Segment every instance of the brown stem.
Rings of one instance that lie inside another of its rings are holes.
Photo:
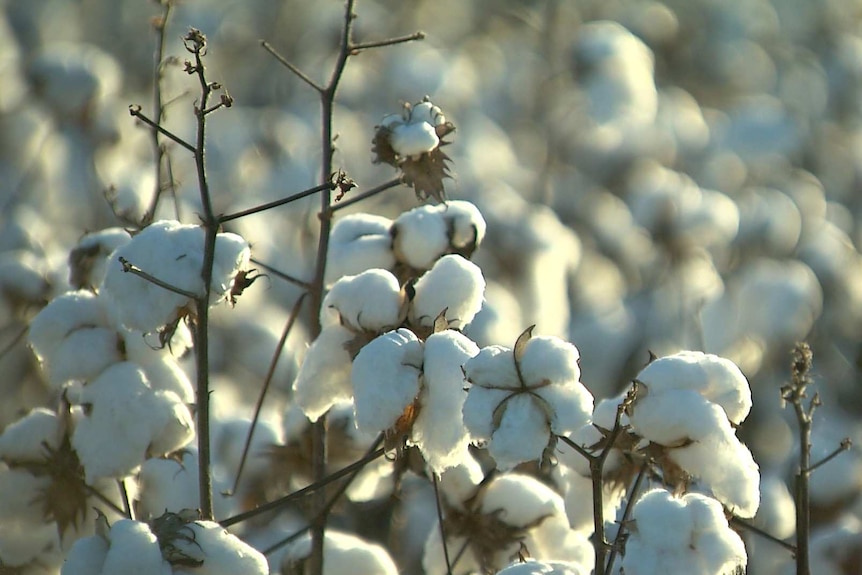
[[[250,215],[258,213],[296,201],[322,191],[335,189],[336,185],[333,181],[324,184],[310,188],[287,197],[231,214],[221,216],[218,218],[221,224]]]
[[[402,43],[406,43],[425,39],[426,35],[423,31],[418,31],[412,34],[376,41],[354,44],[350,46],[349,50],[351,55],[357,55],[361,50],[390,46]]]
[[[330,211],[332,213],[339,211],[373,196],[377,195],[387,190],[397,186],[403,183],[403,177],[399,177],[388,181],[359,195],[353,196],[348,199],[340,201],[331,206]]]

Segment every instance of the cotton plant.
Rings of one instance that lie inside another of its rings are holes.
[[[652,489],[641,496],[634,505],[631,517],[622,568],[627,575],[657,575],[667,573],[684,573],[708,575],[726,574],[745,569],[747,562],[745,547],[739,535],[729,527],[721,504],[712,498],[696,493],[689,493],[678,497],[663,489]]]
[[[558,338],[547,336],[532,336],[532,327],[518,337],[513,349],[498,345],[486,347],[464,365],[465,377],[470,384],[462,412],[465,424],[475,442],[485,445],[501,471],[508,471],[524,461],[542,461],[549,449],[556,445],[556,437],[573,432],[589,422],[593,408],[593,397],[580,381],[579,354],[575,346]]]
[[[61,570],[61,575],[84,575],[122,573],[135,573],[159,575],[187,574],[220,575],[239,573],[267,575],[269,571],[266,557],[214,522],[195,519],[195,513],[185,510],[180,513],[165,513],[149,522],[121,519],[109,525],[105,515],[96,519],[96,535],[79,539],[71,548]]]
[[[419,198],[433,198],[440,202],[445,201],[445,192],[442,180],[448,176],[448,165],[449,157],[440,149],[448,143],[444,138],[455,130],[455,126],[447,120],[441,109],[434,105],[427,96],[424,100],[412,105],[406,103],[402,114],[394,114],[386,116],[377,127],[373,140],[375,159],[375,163],[386,163],[400,170],[405,183],[413,188]]]
[[[736,515],[747,518],[753,517],[759,506],[759,469],[747,447],[736,436],[735,429],[747,416],[751,408],[751,393],[746,378],[735,364],[724,358],[700,352],[684,351],[651,361],[635,378],[638,386],[637,397],[627,410],[631,430],[652,443],[660,453],[665,466],[665,481],[683,485],[694,479],[696,488],[707,490]]]
[[[508,473],[497,476],[489,482],[476,485],[473,489],[462,489],[462,500],[458,505],[446,504],[443,531],[446,535],[448,550],[465,548],[457,565],[457,572],[495,572],[505,567],[521,556],[570,564],[570,568],[587,573],[592,570],[594,558],[591,545],[585,533],[573,530],[569,526],[562,498],[552,489],[534,477],[516,473]],[[430,531],[425,546],[423,566],[427,575],[439,575],[447,572],[442,544],[441,531],[438,525]],[[461,481],[461,487],[470,487],[470,482]]]
[[[157,332],[187,316],[194,313],[192,297],[202,297],[205,289],[201,275],[204,258],[205,231],[201,226],[182,224],[176,221],[162,220],[148,226],[112,253],[111,257],[119,263],[109,266],[99,292],[110,301],[119,322],[127,328],[146,333]],[[216,235],[210,294],[210,305],[233,298],[233,290],[241,285],[242,281],[237,281],[239,274],[248,271],[250,252],[248,244],[239,235],[223,232]],[[129,266],[146,273],[181,293],[130,272]]]
[[[587,571],[582,567],[576,564],[553,561],[538,561],[528,560],[514,563],[497,572],[497,575],[587,575]]]

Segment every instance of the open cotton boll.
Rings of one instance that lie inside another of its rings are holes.
[[[507,524],[517,527],[524,527],[535,522],[540,518],[545,516],[558,517],[565,517],[565,506],[561,496],[548,486],[535,478],[524,474],[512,473],[496,477],[489,485],[483,496],[481,507],[484,512],[491,513],[497,510],[503,510],[501,517]]]
[[[152,348],[140,332],[125,332],[124,342],[127,360],[138,365],[144,372],[152,388],[158,390],[170,391],[176,394],[183,403],[190,404],[195,402],[195,396],[194,389],[188,376],[167,347],[160,350]]]
[[[739,424],[746,418],[752,406],[751,391],[747,380],[738,366],[728,359],[714,355],[695,351],[683,351],[659,358],[649,364],[634,378],[646,386],[650,395],[667,390],[680,389],[690,389],[696,391],[708,400],[721,406],[732,423]]]
[[[467,457],[467,448],[470,438],[461,416],[462,408],[466,395],[463,390],[464,378],[462,367],[467,360],[479,353],[478,345],[462,334],[452,330],[445,330],[428,336],[424,346],[423,387],[420,396],[420,410],[413,426],[411,441],[416,444],[433,472],[438,473],[459,463]]]
[[[219,524],[211,521],[195,521],[187,525],[193,534],[189,539],[176,538],[173,542],[177,549],[188,556],[203,561],[203,565],[197,566],[174,565],[173,570],[174,575],[182,574],[207,575],[268,575],[270,571],[266,558],[263,554],[230,533]]]
[[[46,262],[29,251],[21,250],[13,250],[0,253],[0,297],[11,307],[20,309],[32,305],[41,306],[48,299],[50,286]],[[0,310],[5,309],[5,304]]]
[[[449,232],[449,244],[458,251],[468,247],[476,247],[481,244],[486,234],[487,224],[479,209],[473,203],[462,200],[452,200],[438,207],[442,212],[443,217],[447,221]]]
[[[480,268],[461,256],[452,254],[441,257],[430,270],[421,276],[415,285],[415,295],[409,313],[410,321],[415,325],[430,327],[438,315],[445,310],[445,316],[451,328],[460,329],[465,327],[481,309],[485,282]]]
[[[100,573],[106,574],[121,573],[129,575],[172,575],[171,565],[163,558],[158,539],[146,523],[124,519],[115,522],[111,527],[109,534],[110,544]]]
[[[109,542],[99,536],[93,535],[76,540],[67,553],[60,571],[61,575],[100,575],[109,547]]]
[[[365,432],[379,432],[391,428],[409,405],[415,400],[420,390],[420,379],[423,357],[422,343],[411,330],[402,328],[379,336],[363,347],[354,360],[351,375],[356,423],[359,430]]]
[[[203,295],[204,289],[201,274],[204,255],[204,229],[199,226],[181,224],[175,221],[160,221],[152,224],[133,237],[131,241],[117,249],[110,257],[114,260],[122,258],[143,271],[172,286],[197,295]],[[112,302],[119,320],[126,327],[147,333],[156,331],[175,320],[194,303],[186,296],[170,291],[134,274],[125,272],[121,263],[109,264],[100,292]],[[211,303],[216,303],[226,297],[238,272],[247,269],[250,255],[248,244],[239,236],[229,233],[219,233],[216,238],[211,287]]]
[[[638,397],[633,405],[629,416],[632,429],[644,438],[659,444],[672,447],[682,444],[690,440],[701,440],[718,431],[727,423],[727,419],[720,407],[711,403],[695,391],[683,389],[676,391],[649,393],[644,397]]]
[[[540,460],[550,440],[550,433],[546,413],[528,394],[517,394],[502,405],[503,411],[497,427],[492,434],[487,446],[489,454],[493,457],[500,471],[508,471],[523,462]]]
[[[484,478],[484,474],[478,461],[469,453],[455,465],[447,468],[439,475],[438,487],[446,499],[447,504],[452,508],[463,509],[464,503],[474,496],[478,487]]]
[[[24,462],[43,461],[45,457],[45,445],[54,450],[58,448],[61,440],[60,423],[55,412],[42,408],[34,408],[23,417],[7,426],[0,435],[0,460],[11,462]]]
[[[372,543],[354,535],[334,530],[327,530],[324,537],[323,550],[323,575],[397,575],[399,571],[390,555],[385,548],[378,544]],[[285,572],[295,572],[289,567],[307,558],[311,552],[311,537],[307,535],[298,540],[290,546],[282,562],[285,567]]]
[[[173,392],[153,391],[140,368],[128,362],[121,362],[110,367],[80,391],[79,402],[87,407],[86,415],[77,422],[71,441],[84,467],[87,482],[91,484],[101,477],[123,478],[133,472],[144,460],[148,452],[162,454],[182,447],[194,436],[194,423],[188,409]]]
[[[393,250],[397,259],[418,270],[426,270],[431,268],[436,260],[449,249],[449,229],[439,206],[433,205],[424,205],[402,213],[395,221],[391,230]]]
[[[354,275],[373,268],[390,269],[395,265],[395,258],[391,248],[393,242],[390,233],[393,221],[382,216],[361,213],[348,215],[336,221],[332,229],[330,240],[330,248],[327,256],[326,283],[331,284],[343,276]]]
[[[491,345],[481,349],[479,353],[464,365],[466,379],[475,385],[515,390],[520,388],[520,382],[511,349],[501,345]]]
[[[293,385],[294,399],[313,423],[338,402],[351,399],[353,394],[350,381],[352,360],[347,347],[356,335],[341,325],[326,325],[308,350]]]
[[[85,291],[76,291],[63,294],[54,299],[34,317],[29,326],[28,336],[31,347],[42,365],[51,384],[57,387],[73,379],[89,380],[99,375],[106,367],[121,360],[119,348],[119,337],[110,320],[102,299],[91,292]]]
[[[686,573],[694,575],[713,575],[719,573],[730,573],[737,568],[744,569],[747,563],[745,548],[740,537],[729,527],[722,508],[719,502],[699,494],[690,493],[678,498],[663,489],[654,489],[642,495],[633,508],[632,517],[633,522],[622,563],[622,567],[628,575],[657,575],[669,573]]]
[[[394,151],[400,156],[407,157],[416,156],[433,151],[439,145],[440,141],[433,125],[424,122],[394,125],[391,129],[390,143]]]
[[[69,281],[72,286],[77,289],[93,288],[101,285],[107,268],[109,255],[119,247],[130,241],[131,235],[124,228],[114,227],[86,234],[80,239],[69,255]]]
[[[395,328],[401,321],[404,297],[397,279],[391,272],[381,269],[371,269],[354,276],[344,276],[333,285],[323,301],[320,321],[323,326],[341,323],[352,329],[379,332]]]
[[[528,560],[524,562],[517,562],[505,568],[497,573],[497,575],[588,575],[589,571],[582,566],[577,564],[554,561],[542,561]]]

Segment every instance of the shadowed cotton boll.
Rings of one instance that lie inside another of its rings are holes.
[[[740,215],[739,231],[735,242],[746,256],[757,254],[778,257],[790,255],[798,243],[802,227],[802,217],[799,209],[795,202],[783,192],[770,188],[755,187],[743,190],[735,196]]]

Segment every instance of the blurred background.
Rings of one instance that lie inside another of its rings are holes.
[[[860,228],[862,153],[862,4],[854,0],[548,0],[544,1],[360,0],[355,40],[372,41],[423,30],[426,40],[362,52],[348,62],[337,101],[335,163],[358,182],[358,194],[396,176],[391,166],[372,164],[371,139],[381,118],[428,95],[458,128],[446,150],[452,159],[448,197],[474,201],[488,222],[488,237],[474,258],[489,280],[485,308],[468,332],[480,345],[511,344],[526,326],[571,340],[580,348],[584,383],[599,397],[613,396],[655,354],[693,348],[729,357],[740,365],[752,384],[755,409],[740,432],[767,476],[790,477],[795,436],[778,390],[789,375],[790,349],[798,339],[811,342],[822,405],[816,419],[814,445],[826,455],[846,435],[861,445],[862,232]],[[0,429],[32,406],[48,401],[21,337],[28,318],[48,299],[68,288],[67,254],[84,233],[137,220],[145,212],[157,185],[151,136],[128,115],[132,103],[153,117],[154,19],[163,12],[158,3],[97,0],[5,0],[0,11],[0,344],[4,348]],[[208,35],[208,77],[224,85],[235,105],[209,117],[208,161],[216,211],[229,212],[280,198],[320,183],[320,117],[317,95],[260,47],[261,38],[320,84],[328,80],[343,19],[343,3],[335,0],[190,0],[177,4],[167,27],[165,55],[177,59],[164,70],[165,126],[191,140],[196,79],[184,73],[181,37],[191,25]],[[262,371],[299,289],[274,279],[222,316],[213,365],[230,387]],[[319,200],[312,198],[231,223],[252,245],[255,258],[302,279],[312,277]],[[830,473],[814,475],[815,520],[825,524],[840,516],[861,516],[862,457],[856,447]],[[176,200],[166,195],[157,215],[194,222],[199,192],[190,155],[174,145],[169,147]],[[352,208],[393,217],[419,203],[412,191],[401,186]],[[295,373],[297,359],[280,373],[284,390]],[[291,345],[298,359],[305,343],[301,332]]]

